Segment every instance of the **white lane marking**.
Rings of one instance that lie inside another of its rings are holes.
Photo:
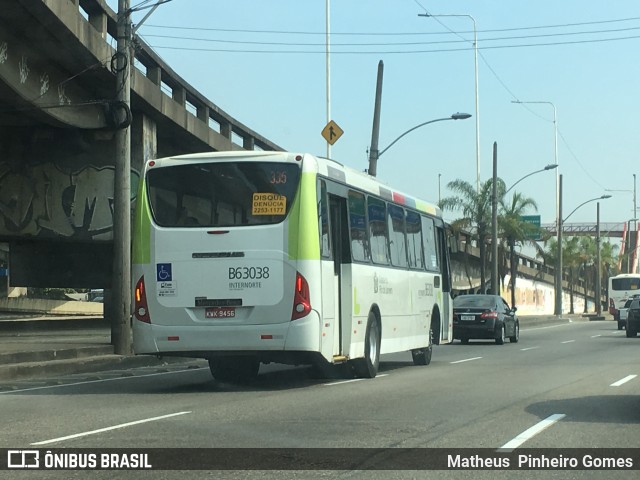
[[[590,337],[592,338],[594,338],[601,337],[601,335],[599,334],[598,335],[594,335]]]
[[[610,385],[610,386],[615,387],[616,387],[620,386],[629,381],[637,377],[637,375],[628,375],[622,379]]]
[[[562,327],[569,325],[567,324],[559,324],[557,325],[556,325],[541,327],[527,328],[526,325],[524,325],[525,329],[529,331],[531,331],[547,329]]]
[[[450,362],[450,364],[456,364],[471,361],[481,359],[484,357],[474,357],[472,358],[471,358],[455,361]]]
[[[565,344],[575,342],[575,340],[570,340],[561,342],[563,344]]]
[[[321,384],[324,386],[332,386],[346,384],[361,381],[366,379],[363,378],[355,378],[357,379],[352,379],[327,383]],[[373,379],[384,377],[390,375],[388,374],[379,374]]]
[[[544,430],[557,422],[566,416],[565,414],[553,414],[520,434],[502,446],[499,450],[511,450],[517,448],[525,442]]]
[[[533,346],[535,347],[522,348],[521,351],[526,351],[541,348],[538,346]]]
[[[176,416],[193,413],[190,411],[184,411],[171,414],[135,421],[126,423],[104,428],[86,432],[79,433],[63,437],[37,442],[31,443],[32,446],[48,444],[81,437],[118,429],[140,424],[164,419]]]
[[[91,380],[71,383],[58,385],[51,385],[4,391],[0,391],[0,395],[5,394],[10,394],[30,391],[47,389],[60,388],[81,385],[113,381],[122,380],[134,379],[179,373],[198,371],[204,370],[199,367],[195,369],[193,368],[183,370],[179,370],[168,372],[164,372],[149,374],[120,377],[96,380]]]

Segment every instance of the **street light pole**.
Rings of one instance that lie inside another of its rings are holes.
[[[505,194],[509,192],[512,189],[520,182],[528,177],[541,172],[553,169],[555,169],[559,166],[556,164],[550,164],[546,166],[543,169],[537,170],[526,175],[518,180],[510,187],[505,192]]]
[[[523,104],[545,104],[550,105],[553,109],[554,139],[554,163],[559,166],[558,157],[558,144],[557,139],[558,135],[557,122],[557,113],[555,105],[551,102],[547,101],[521,101],[517,100],[510,103]],[[560,204],[561,200],[559,168],[556,171],[556,219],[557,241],[560,246],[561,243],[561,211]],[[555,284],[556,292],[562,288],[562,285]],[[556,283],[558,279],[556,274]]]
[[[406,131],[399,136],[390,144],[382,150],[370,150],[369,173],[377,171],[377,162],[379,158],[383,154],[398,141],[406,135],[411,132],[423,126],[433,123],[442,121],[453,120],[463,120],[471,117],[471,115],[466,113],[455,113],[449,117],[436,119],[425,122],[418,125]]]
[[[498,238],[497,231],[498,233],[497,218],[497,205],[498,201],[497,196],[497,142],[493,142],[493,171],[492,194],[492,257],[491,286],[492,292],[495,296],[499,294],[498,281]]]
[[[479,111],[479,92],[478,69],[478,53],[477,30],[476,21],[474,17],[468,14],[437,14],[433,15],[428,13],[423,14],[418,14],[418,16],[427,17],[468,17],[473,23],[474,41],[473,39],[474,57],[474,75],[475,95],[476,145],[476,181],[477,193],[480,193],[480,134]]]
[[[580,208],[586,204],[598,200],[611,198],[613,196],[607,194],[587,200],[580,204],[575,208],[563,219],[560,216],[560,229],[558,237],[559,239],[557,255],[557,268],[556,270],[557,284],[560,288],[556,288],[555,311],[555,315],[562,315],[562,271],[563,267],[562,258],[562,229],[564,222]],[[560,195],[560,214],[562,214],[562,176],[561,174],[559,179]],[[597,228],[599,237],[599,222]]]

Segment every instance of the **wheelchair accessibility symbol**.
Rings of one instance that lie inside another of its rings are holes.
[[[172,281],[172,267],[171,263],[161,263],[156,265],[157,267],[157,282],[168,281]]]

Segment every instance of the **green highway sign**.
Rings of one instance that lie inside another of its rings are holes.
[[[541,234],[540,236],[541,219],[540,215],[521,215],[521,220],[533,226],[527,234],[527,238],[530,240],[540,240]]]

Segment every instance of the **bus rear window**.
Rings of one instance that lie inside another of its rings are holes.
[[[294,199],[300,176],[300,166],[293,164],[266,162],[232,162],[227,163],[192,163],[148,170],[146,181],[153,218],[158,225],[166,227],[223,227],[279,223],[284,220]]]

